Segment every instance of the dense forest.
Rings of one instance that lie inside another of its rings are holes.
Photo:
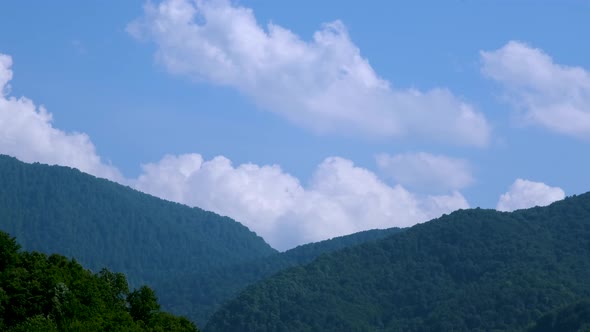
[[[125,275],[104,269],[95,274],[85,269],[77,262],[56,254],[49,256],[36,252],[23,252],[15,239],[0,230],[0,330],[9,332],[94,331],[176,331],[197,332],[196,327],[189,320],[160,311],[160,306],[154,291],[145,285],[130,292]]]
[[[211,315],[224,303],[233,298],[248,286],[287,268],[306,264],[311,262],[320,255],[355,245],[377,240],[402,231],[399,227],[383,230],[370,230],[319,242],[303,245],[287,251],[244,263],[210,270],[205,273],[194,272],[171,275],[160,283],[157,288],[163,290],[171,290],[162,292],[160,297],[163,302],[167,303],[167,309],[191,318],[200,325],[205,324]],[[178,293],[171,291],[178,285],[183,285],[183,292]]]
[[[501,331],[527,330],[538,319],[543,326],[569,316],[570,310],[542,321],[542,315],[590,296],[590,194],[585,194],[542,207],[508,213],[479,209],[463,210],[411,228],[393,236],[321,256],[310,264],[285,270],[250,287],[215,313],[206,326],[205,331]],[[575,307],[573,311],[585,315],[587,307]]]

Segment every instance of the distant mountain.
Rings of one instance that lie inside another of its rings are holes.
[[[161,301],[166,304],[166,308],[176,313],[189,317],[201,325],[205,324],[210,317],[221,305],[235,297],[248,286],[287,268],[306,264],[323,254],[359,244],[377,240],[402,231],[399,227],[383,230],[370,230],[315,243],[308,244],[280,253],[243,263],[210,270],[206,273],[199,272],[179,273],[170,276],[155,285],[157,289],[161,289]],[[183,284],[183,292],[178,292],[173,291]]]
[[[194,272],[203,273],[226,266],[234,265],[272,255],[278,253],[261,238],[236,221],[210,212],[162,200],[118,184],[83,173],[71,168],[23,163],[11,157],[0,155],[0,229],[15,236],[24,249],[37,251],[49,254],[58,253],[75,259],[94,271],[98,271],[104,267],[127,274],[132,285],[143,283],[156,284],[176,274]],[[166,289],[178,294],[182,292],[182,285],[177,285],[172,289]]]
[[[130,292],[125,276],[120,273],[114,273],[104,269],[94,274],[85,269],[77,262],[56,254],[49,256],[36,252],[22,252],[15,239],[0,231],[0,330],[11,332],[32,332],[83,331],[87,332],[114,331],[158,331],[197,332],[196,326],[184,318],[176,317],[161,311],[156,297],[151,289],[145,286]]]
[[[564,305],[590,296],[590,194],[585,194],[542,207],[508,213],[477,209],[458,211],[381,240],[345,249],[321,256],[310,264],[285,270],[250,287],[215,313],[207,324],[205,331],[508,331],[526,329],[543,315]]]

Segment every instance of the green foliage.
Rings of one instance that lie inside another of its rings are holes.
[[[51,319],[42,315],[36,315],[38,316],[29,317],[24,321],[8,329],[8,332],[59,332],[58,327],[56,323]]]
[[[148,322],[160,309],[155,293],[150,288],[146,286],[142,286],[137,290],[135,290],[128,295],[127,300],[129,304],[129,311],[134,320],[139,321]]]
[[[12,257],[0,270],[0,330],[13,332],[22,331],[143,331],[197,331],[196,327],[186,319],[174,316],[160,311],[155,293],[145,285],[130,293],[124,275],[104,269],[97,274],[93,274],[75,261],[59,255],[47,256],[37,252],[18,252],[16,241],[4,232],[0,232],[0,257]]]
[[[459,211],[378,241],[348,248],[320,257],[310,264],[286,270],[250,287],[215,313],[206,326],[205,331],[499,331],[524,329],[545,313],[590,295],[590,193],[567,199],[544,208],[537,208],[509,213],[477,209]]]
[[[187,293],[183,284],[166,282],[171,276],[192,274],[201,275],[224,267],[265,257],[277,253],[264,240],[237,222],[210,212],[162,200],[103,179],[99,179],[70,168],[37,164],[25,164],[13,158],[0,155],[0,228],[16,237],[25,249],[49,254],[57,252],[69,257],[74,257],[91,270],[98,271],[104,267],[126,274],[131,285],[153,284],[158,294],[172,294],[165,299],[174,300],[175,295]],[[120,296],[126,285],[118,284],[115,275],[110,295],[123,301]],[[0,256],[0,268],[9,262],[16,248],[6,248],[4,256]],[[12,245],[6,238],[0,238],[0,246]],[[182,306],[173,306],[181,313],[186,310],[184,302]],[[164,302],[163,307],[168,310],[172,306]],[[216,303],[228,299],[215,299]],[[199,290],[189,290],[190,294]],[[102,276],[108,279],[114,276]]]

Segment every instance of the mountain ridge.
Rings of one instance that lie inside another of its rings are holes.
[[[214,314],[205,327],[204,331],[282,331],[295,330],[326,331],[397,331],[441,331],[445,330],[466,331],[517,330],[525,328],[545,313],[590,294],[590,286],[587,282],[590,272],[590,193],[570,197],[546,207],[538,207],[509,213],[480,209],[460,210],[377,241],[359,245],[321,256],[310,264],[285,270],[248,288]]]

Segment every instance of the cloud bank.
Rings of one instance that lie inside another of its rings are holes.
[[[538,206],[545,206],[557,201],[565,198],[565,193],[560,187],[551,187],[541,182],[537,182],[521,179],[517,179],[506,193],[500,196],[496,209],[500,211],[511,211]]]
[[[67,133],[53,127],[52,122],[52,116],[43,106],[37,107],[31,100],[24,97],[18,98],[10,96],[8,84],[12,78],[12,57],[0,53],[0,153],[7,154],[26,162],[38,162],[73,167],[85,172],[96,176],[118,181],[123,179],[117,169],[101,161],[94,146],[87,135],[82,133]]]
[[[148,3],[144,10],[144,16],[128,26],[128,32],[138,39],[153,41],[157,47],[156,58],[169,72],[190,77],[196,80],[235,88],[262,108],[279,114],[297,124],[320,133],[339,133],[386,138],[407,136],[462,145],[483,146],[488,143],[491,129],[484,116],[445,88],[437,88],[427,91],[396,88],[389,82],[379,77],[351,40],[343,23],[339,21],[328,23],[315,33],[311,41],[305,41],[288,29],[271,23],[264,28],[259,25],[251,9],[231,4],[228,0],[167,0],[157,4]]]
[[[590,72],[584,68],[556,64],[552,58],[541,50],[517,41],[511,41],[497,51],[481,51],[482,69],[483,74],[499,83],[503,88],[509,101],[514,107],[522,112],[523,119],[527,122],[541,126],[558,133],[584,139],[590,139]]]
[[[134,184],[139,190],[189,205],[197,206],[233,217],[261,235],[275,248],[286,249],[301,244],[373,228],[404,227],[423,222],[455,210],[470,207],[464,197],[456,191],[449,195],[431,196],[418,196],[399,186],[388,186],[373,173],[365,169],[357,167],[349,160],[336,157],[327,158],[317,167],[309,184],[304,186],[294,177],[284,172],[276,165],[259,166],[252,164],[233,166],[230,160],[220,156],[207,161],[197,154],[167,156],[158,162],[144,165],[142,174]]]

